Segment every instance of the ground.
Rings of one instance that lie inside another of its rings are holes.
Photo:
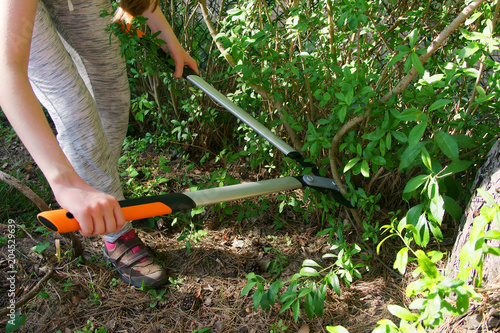
[[[299,270],[304,259],[314,259],[320,262],[323,254],[330,250],[326,236],[315,236],[324,227],[314,221],[306,223],[292,210],[285,210],[280,216],[285,225],[277,230],[273,222],[277,208],[276,199],[269,195],[270,207],[255,216],[238,221],[236,216],[226,215],[220,220],[219,212],[207,210],[192,219],[194,230],[188,234],[190,247],[186,247],[185,229],[178,224],[173,226],[171,216],[138,223],[139,235],[168,270],[171,282],[166,287],[153,290],[143,290],[127,286],[119,279],[102,257],[103,241],[99,238],[85,238],[76,234],[83,246],[83,254],[74,259],[71,243],[68,239],[37,227],[35,217],[38,209],[29,206],[17,207],[12,201],[22,200],[16,191],[5,186],[1,188],[3,198],[9,198],[10,211],[0,211],[2,218],[14,220],[19,227],[16,234],[16,257],[18,261],[16,277],[16,299],[20,299],[34,289],[36,284],[53,269],[51,277],[39,292],[22,307],[21,314],[26,316],[26,323],[18,330],[28,332],[192,332],[210,328],[210,332],[326,332],[326,326],[342,325],[352,332],[371,332],[377,325],[378,320],[386,318],[396,321],[387,310],[387,304],[408,304],[404,289],[408,282],[389,269],[393,258],[380,256],[378,260],[372,260],[370,271],[364,272],[363,278],[354,282],[349,289],[343,285],[340,296],[329,289],[323,317],[309,320],[303,311],[296,323],[289,309],[280,314],[281,304],[276,304],[268,311],[254,310],[252,295],[241,296],[241,292],[247,281],[245,277],[250,271],[270,279],[271,274],[265,270],[267,263],[282,258],[280,279],[286,280]],[[39,171],[15,136],[4,130],[0,162],[1,170],[19,177],[51,204],[55,204]],[[1,292],[0,309],[8,305],[9,282],[8,248],[4,237],[0,252],[0,286]],[[199,178],[210,175],[210,168],[185,170],[187,165],[170,156],[168,167],[171,171],[170,179],[186,173]],[[153,146],[137,156],[134,165],[153,165],[159,163],[159,153]],[[233,176],[252,181],[261,176],[235,166],[230,172]],[[0,221],[0,237],[8,236],[8,221]],[[181,191],[180,185],[167,180],[162,186]],[[124,182],[129,181],[130,171],[122,164]],[[60,257],[56,257],[56,239],[60,244]],[[8,317],[2,317],[0,321],[2,327],[6,325]],[[49,244],[43,252],[39,246],[44,244]],[[152,168],[152,172],[162,173],[160,169]],[[174,153],[162,151],[162,156]]]

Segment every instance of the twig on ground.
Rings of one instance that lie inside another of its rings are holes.
[[[18,301],[15,304],[15,309],[19,308],[25,304],[39,293],[41,289],[45,286],[46,282],[51,278],[54,273],[55,269],[52,265],[49,265],[49,270],[43,278],[37,283],[33,289],[32,289],[26,294]],[[3,308],[0,312],[0,317],[2,317],[8,314],[10,310],[9,308]]]
[[[45,211],[49,210],[49,206],[36,194],[29,188],[18,179],[0,170],[0,180],[5,182],[19,191],[26,197],[36,205],[41,211]]]

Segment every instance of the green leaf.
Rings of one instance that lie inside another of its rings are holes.
[[[270,308],[271,304],[269,300],[269,292],[267,291],[265,292],[264,292],[260,301],[260,305],[263,311],[267,311]]]
[[[431,232],[436,239],[440,242],[444,241],[443,240],[443,237],[439,224],[438,224],[434,222],[429,222],[428,225]]]
[[[460,221],[463,212],[461,207],[458,204],[453,198],[447,196],[443,196],[445,210],[449,213],[451,217],[457,221]]]
[[[328,282],[331,288],[333,288],[333,289],[338,296],[340,296],[340,284],[338,276],[334,273],[331,273],[328,278]]]
[[[431,200],[430,205],[430,211],[435,220],[441,224],[444,216],[445,211],[444,206],[444,201],[441,195],[438,194],[438,195]]]
[[[437,146],[439,147],[441,151],[453,161],[458,161],[458,157],[459,153],[458,146],[455,140],[451,135],[446,132],[441,130],[435,133],[435,138]]]
[[[422,208],[423,208],[423,204],[420,204],[413,207],[409,210],[408,211],[406,215],[407,221],[407,223],[412,225],[415,226],[418,224],[419,217],[421,216]]]
[[[414,309],[422,311],[425,307],[425,305],[427,301],[427,299],[423,298],[418,298],[413,301],[412,302],[409,307],[410,309]]]
[[[419,218],[417,224],[415,227],[417,231],[417,233],[415,236],[415,241],[419,246],[426,247],[430,240],[430,233],[429,228],[428,221],[425,215],[425,213],[422,213]]]
[[[404,143],[406,143],[408,141],[407,137],[404,133],[395,131],[392,131],[391,133],[394,138],[398,141]]]
[[[380,249],[382,244],[388,239],[393,237],[397,235],[395,234],[390,234],[387,236],[378,244],[376,250],[378,255],[380,253]]]
[[[257,310],[263,295],[263,293],[260,289],[256,289],[252,298],[253,300],[254,308],[255,312]]]
[[[431,278],[437,278],[439,275],[435,265],[422,250],[417,250],[416,253],[419,266],[426,275]]]
[[[314,268],[310,267],[304,267],[300,270],[299,274],[302,276],[320,276],[320,275]]]
[[[345,173],[346,172],[356,165],[357,163],[360,159],[360,157],[356,157],[352,159],[351,159],[344,168],[343,172]]]
[[[282,287],[284,282],[280,280],[277,280],[271,284],[268,290],[268,293],[269,301],[271,305],[274,304],[275,301],[278,294],[278,293]]]
[[[399,170],[403,170],[415,162],[416,159],[421,150],[425,146],[424,142],[418,142],[416,145],[407,147],[401,156],[400,160]]]
[[[378,165],[385,165],[387,163],[384,157],[383,157],[379,155],[376,155],[369,159],[375,164]],[[381,142],[383,142],[382,140]]]
[[[347,113],[347,105],[346,107],[345,105],[341,107],[338,113],[338,117],[341,123],[343,123],[346,115]]]
[[[326,328],[329,333],[349,333],[349,331],[342,326],[327,326]]]
[[[460,293],[460,294],[457,295],[456,306],[459,311],[459,314],[463,314],[464,313],[468,310],[470,302],[468,295]]]
[[[47,242],[43,244],[40,243],[35,246],[31,248],[31,250],[40,254],[44,251],[50,246],[50,242]]]
[[[410,108],[398,114],[395,114],[395,117],[403,121],[424,121],[428,122],[429,120],[428,116],[426,114],[419,110],[414,108]]]
[[[486,252],[485,250],[485,254],[490,254],[498,256],[500,256],[500,248],[498,247],[487,247]]]
[[[387,65],[387,68],[389,68],[399,61],[409,53],[409,50],[405,51],[404,51],[397,54],[391,59]]]
[[[416,321],[419,317],[408,310],[400,306],[396,305],[388,305],[388,309],[390,313],[399,318],[408,321]]]
[[[293,303],[297,301],[297,299],[293,298],[295,299],[288,300],[282,307],[280,311],[280,314],[287,310]]]
[[[304,308],[306,313],[310,320],[311,319],[315,316],[314,315],[315,310],[314,307],[315,307],[314,302],[314,298],[312,294],[313,293],[310,293],[306,295],[304,301]]]
[[[396,259],[394,263],[393,268],[398,269],[401,274],[404,275],[406,270],[406,266],[408,262],[408,254],[409,248],[407,247],[403,247],[397,254]]]
[[[296,299],[292,305],[293,315],[295,323],[296,321],[297,323],[298,319],[300,312],[300,304],[298,298],[297,301]]]
[[[500,239],[500,231],[496,230],[488,230],[490,231],[486,232],[485,237],[487,239],[493,240],[494,239]]]
[[[25,315],[21,315],[18,313],[17,312],[14,316],[13,320],[11,320],[7,321],[6,328],[6,333],[10,333],[13,332],[19,328],[25,323],[27,316]]]
[[[408,142],[409,146],[413,146],[417,144],[421,139],[427,127],[427,122],[421,122],[413,127],[410,132],[408,136]]]
[[[417,41],[418,35],[418,31],[419,30],[415,29],[411,31],[408,36],[409,40],[410,47],[413,48],[415,47]]]
[[[439,284],[444,286],[448,288],[452,288],[455,289],[460,286],[464,284],[464,282],[458,279],[454,279],[450,277],[445,277]]]
[[[468,169],[473,163],[472,161],[471,161],[458,160],[451,163],[444,169],[443,173],[446,174],[455,174],[463,171]]]
[[[312,267],[318,267],[322,268],[322,266],[321,266],[313,260],[309,259],[305,259],[307,260],[304,260],[302,266],[305,267],[303,266]]]
[[[318,317],[322,317],[324,309],[325,304],[326,292],[327,294],[326,284],[321,284],[314,295],[314,306],[315,312]]]
[[[431,177],[429,178],[429,182],[427,185],[427,194],[430,200],[435,200],[435,199],[439,194],[439,185],[436,177]]]
[[[437,109],[441,108],[446,105],[452,102],[451,100],[445,99],[439,99],[430,106],[428,112],[431,112]]]
[[[424,183],[429,179],[429,175],[419,175],[409,180],[403,191],[403,193],[412,193]]]
[[[371,132],[366,135],[363,135],[363,138],[372,141],[377,141],[383,137],[386,133],[386,130],[378,130]]]
[[[367,160],[365,160],[363,159],[361,163],[361,173],[364,177],[368,178],[369,176],[369,166]]]
[[[491,206],[493,206],[493,207],[497,205],[494,200],[493,196],[486,191],[480,188],[477,189],[478,192],[485,201],[487,203]]]
[[[465,21],[464,25],[467,26],[475,22],[483,13],[479,11],[473,14]]]
[[[423,162],[427,169],[432,171],[432,161],[430,156],[427,150],[427,149],[423,148],[421,152],[421,158]]]
[[[418,56],[416,52],[412,52],[410,56],[411,60],[411,62],[417,71],[420,75],[423,75],[425,71],[421,61]]]
[[[308,294],[312,292],[312,287],[308,287],[310,288],[304,288],[300,289],[298,293],[297,298],[301,298]]]

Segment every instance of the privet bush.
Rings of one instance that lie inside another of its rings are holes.
[[[400,326],[388,321],[382,321],[376,331],[424,330],[440,324],[446,314],[462,314],[469,307],[469,298],[478,296],[462,275],[455,279],[446,278],[435,267],[444,255],[439,251],[425,251],[428,246],[451,236],[443,232],[443,225],[459,219],[470,195],[468,186],[474,173],[494,141],[498,139],[500,110],[496,103],[500,92],[498,18],[500,5],[498,1],[412,1],[372,0],[278,1],[247,0],[234,2],[230,9],[220,13],[221,22],[213,23],[205,1],[198,1],[208,30],[198,27],[192,31],[210,31],[219,52],[210,61],[218,66],[230,65],[229,69],[206,77],[224,92],[236,80],[231,98],[287,140],[309,160],[319,165],[322,175],[332,177],[357,209],[348,211],[352,218],[352,229],[339,218],[340,207],[332,198],[306,190],[303,202],[292,196],[279,195],[281,211],[287,204],[308,218],[310,210],[318,211],[325,228],[319,234],[328,235],[333,250],[319,262],[306,259],[301,270],[288,281],[280,280],[278,275],[270,281],[251,273],[241,295],[251,294],[255,306],[266,310],[277,301],[282,303],[281,312],[291,309],[297,321],[302,306],[307,317],[322,316],[327,287],[340,294],[340,283],[348,285],[357,278],[388,242],[397,239],[402,246],[394,259],[394,269],[405,275],[408,262],[417,261],[419,268],[413,273],[418,279],[407,288],[408,297],[419,297],[411,306],[412,312],[396,304],[388,309],[401,320]],[[204,142],[210,135],[209,131],[195,132],[204,124],[217,125],[220,121],[218,109],[199,96],[180,106],[177,89],[167,79],[164,83],[171,89],[172,104],[160,103],[155,94],[137,92],[133,105],[136,119],[144,123],[150,109],[163,108],[164,116],[150,120],[156,124],[162,122],[175,139]],[[260,156],[249,165],[279,170],[281,174],[295,173],[296,169],[271,146],[241,125],[226,133],[235,150],[242,152],[225,156],[229,161],[244,155]],[[138,72],[135,55],[129,54],[132,79],[151,80],[147,62],[139,64],[144,68]],[[492,208],[482,213],[479,228],[499,222],[498,203],[489,202]],[[499,253],[483,246],[483,252],[474,254],[474,260],[463,264],[463,270],[480,270],[483,255]],[[483,235],[480,230],[475,233],[476,240],[497,238],[497,234]],[[446,299],[453,295],[457,299],[452,305]],[[330,331],[339,332],[346,329],[329,327]]]
[[[262,101],[262,118],[270,126],[281,129],[281,134],[313,161],[329,169],[327,174],[348,187],[344,190],[358,209],[353,214],[357,234],[354,242],[371,239],[377,242],[379,220],[390,233],[384,240],[398,235],[405,245],[397,255],[394,266],[404,275],[408,261],[417,260],[420,268],[414,273],[421,278],[408,287],[408,296],[425,296],[412,304],[417,314],[397,306],[391,306],[390,311],[402,320],[401,328],[389,322],[381,322],[380,331],[432,327],[441,323],[444,313],[461,314],[468,308],[469,297],[477,296],[464,279],[447,279],[437,271],[435,265],[444,255],[438,251],[424,252],[430,242],[441,242],[444,237],[441,226],[452,219],[459,220],[469,196],[468,180],[498,136],[500,112],[496,102],[499,96],[498,1],[451,2],[417,1],[408,2],[351,0],[327,1],[290,1],[286,2],[242,1],[228,11],[216,39],[221,43],[220,50],[233,66],[232,72],[238,75],[239,98],[258,92]],[[301,303],[309,317],[322,314],[326,285],[339,293],[339,277],[348,285],[355,276],[361,277],[357,266],[352,263],[353,255],[366,252],[368,245],[348,244],[342,232],[343,226],[330,214],[324,214],[330,225],[323,233],[330,233],[333,247],[342,249],[336,254],[328,254],[322,264],[307,259],[302,269],[289,281],[276,280],[266,289],[267,281],[253,274],[248,275],[248,284],[241,294],[247,294],[256,286],[253,296],[255,307],[266,309],[278,299],[284,311],[291,308],[297,320]],[[453,294],[458,296],[455,306],[446,302],[445,298]],[[329,201],[323,208],[334,207],[336,203]],[[480,268],[476,261],[469,269]]]

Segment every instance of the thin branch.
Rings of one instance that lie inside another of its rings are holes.
[[[468,107],[466,111],[467,114],[471,114],[472,109],[474,106],[475,99],[477,95],[477,88],[479,85],[481,81],[482,75],[483,75],[485,66],[483,61],[481,59],[480,63],[479,70],[474,87],[473,89],[471,98],[470,98]]]
[[[40,291],[45,285],[47,281],[51,278],[55,270],[53,266],[49,266],[49,270],[43,278],[37,283],[33,289],[32,289],[26,294],[18,301],[15,304],[15,309],[19,308],[25,304],[30,300],[36,296],[37,296]],[[9,308],[6,307],[0,310],[0,317],[2,317],[6,315],[10,312]]]
[[[475,0],[460,13],[435,39],[427,49],[427,51],[424,55],[420,56],[420,60],[423,64],[431,57],[444,42],[452,32],[456,30],[459,26],[463,24],[468,17],[486,0]],[[383,103],[387,102],[393,95],[396,95],[404,91],[409,84],[418,73],[416,69],[413,66],[410,71],[398,84],[395,88],[380,99],[380,102]]]
[[[329,151],[329,155],[331,170],[334,179],[338,187],[342,194],[346,194],[347,192],[346,188],[344,187],[342,183],[339,175],[335,157],[337,153],[337,147],[340,140],[342,136],[348,132],[348,131],[359,123],[364,119],[364,115],[359,115],[356,117],[351,119],[337,132],[332,141]]]
[[[217,47],[221,53],[231,66],[231,67],[235,67],[236,63],[233,58],[225,49],[221,42],[216,39],[217,32],[216,31],[213,25],[209,15],[207,7],[206,0],[199,0],[200,7],[202,12],[203,18],[212,37],[213,41],[215,41]]]
[[[0,180],[5,182],[19,191],[30,200],[42,211],[46,211],[50,209],[48,205],[36,194],[29,188],[24,184],[16,178],[7,174],[0,170]]]

